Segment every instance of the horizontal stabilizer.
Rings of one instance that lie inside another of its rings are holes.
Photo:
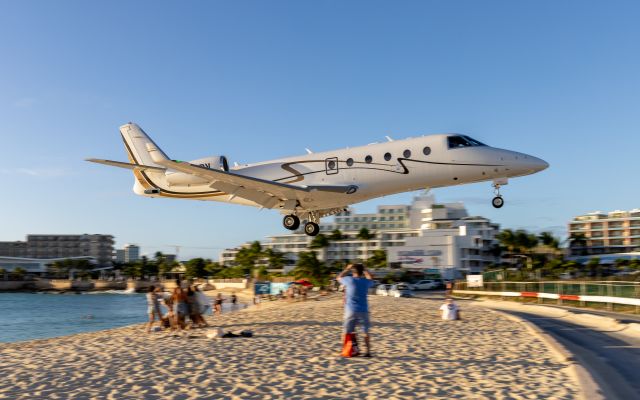
[[[156,167],[137,164],[107,160],[100,159],[96,159],[90,158],[92,159],[86,159],[86,161],[107,165],[122,168],[133,170],[140,170],[138,171],[148,170],[160,172],[164,172],[167,170],[164,168]]]

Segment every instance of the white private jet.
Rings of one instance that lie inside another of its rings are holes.
[[[141,196],[219,201],[279,210],[284,214],[283,225],[290,230],[298,229],[302,219],[306,235],[318,235],[320,218],[343,211],[348,205],[387,195],[420,189],[450,186],[483,181],[492,181],[496,193],[491,203],[498,209],[505,203],[499,192],[500,187],[508,183],[508,178],[532,174],[547,168],[549,163],[530,155],[490,147],[465,135],[457,134],[437,134],[395,141],[388,137],[387,142],[318,153],[308,151],[305,155],[244,165],[230,166],[225,156],[212,156],[187,162],[170,159],[137,124],[129,123],[119,128],[131,163],[89,158],[89,161],[132,170],[135,177],[133,191]]]

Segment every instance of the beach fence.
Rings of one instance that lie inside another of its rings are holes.
[[[482,286],[468,285],[468,282],[457,281],[454,286],[453,294],[484,296],[498,296],[502,298],[516,298],[543,303],[550,303],[596,307],[605,307],[610,310],[616,308],[640,313],[640,282],[608,281],[543,281],[521,282],[483,282]]]

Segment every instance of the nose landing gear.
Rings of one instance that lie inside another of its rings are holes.
[[[494,192],[495,196],[492,200],[492,206],[495,208],[501,208],[504,204],[504,200],[501,195],[500,192],[500,187],[508,183],[509,182],[505,180],[503,181],[494,181],[492,185],[494,188]]]
[[[499,195],[492,199],[492,204],[494,208],[500,208],[504,205],[504,201],[502,197]]]

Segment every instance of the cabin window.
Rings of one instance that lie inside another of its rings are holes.
[[[428,146],[427,146],[423,148],[423,154],[426,156],[430,155],[431,151],[430,147]]]
[[[351,167],[354,163],[354,160],[352,158],[348,158],[346,161],[347,166]]]
[[[405,151],[404,149],[403,156],[406,158],[410,158],[411,156],[411,151],[408,149],[406,149]]]
[[[389,161],[391,158],[392,157],[390,153],[388,153],[388,152],[384,154],[384,159],[387,161]]]
[[[371,155],[367,155],[365,158],[365,162],[369,164],[370,163],[372,162],[372,157]]]

